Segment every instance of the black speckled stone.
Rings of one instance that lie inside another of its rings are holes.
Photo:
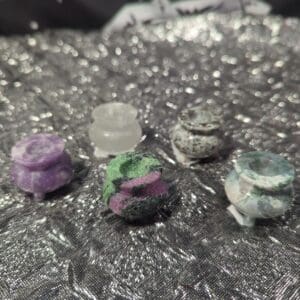
[[[220,128],[221,124],[220,123],[220,116],[219,116],[211,111],[203,108],[200,106],[196,106],[198,107],[193,107],[188,109],[184,109],[179,115],[178,120],[181,126],[185,129],[189,131],[201,133],[209,133]]]
[[[172,135],[172,140],[177,149],[185,155],[190,158],[206,158],[216,154],[219,150],[222,144],[222,141],[218,135],[212,134],[206,134],[204,135],[200,133],[196,132],[189,131],[179,125],[174,127]]]

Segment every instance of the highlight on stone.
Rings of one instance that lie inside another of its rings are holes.
[[[89,136],[95,148],[94,155],[99,158],[111,155],[116,155],[134,150],[134,149],[140,141],[142,136],[142,130],[137,119],[137,110],[132,105],[118,102],[109,103],[103,104],[95,108],[92,114],[94,121],[89,128]]]
[[[13,162],[11,170],[12,181],[23,191],[33,194],[35,199],[44,199],[45,194],[53,191],[67,184],[71,181],[73,174],[73,170],[70,156],[64,151],[65,145],[63,139],[56,135],[47,133],[42,133],[38,134],[34,134],[21,140],[14,145],[11,151],[11,157]]]
[[[235,164],[234,170],[229,173],[225,183],[225,191],[231,204],[228,209],[240,225],[250,227],[255,224],[255,219],[260,219],[273,218],[284,214],[291,206],[293,198],[293,188],[292,183],[295,176],[295,171],[293,166],[286,160],[282,157],[273,153],[256,151],[242,154]]]
[[[220,137],[220,116],[211,111],[198,106],[190,108],[185,109],[178,115],[178,122],[172,130],[171,135],[172,146],[174,154],[176,157],[177,161],[185,166],[189,166],[197,161],[216,155],[222,146],[222,140]]]
[[[164,204],[168,197],[169,193],[169,186],[162,176],[162,167],[160,161],[150,154],[143,154],[132,152],[118,155],[115,159],[111,160],[107,168],[106,178],[103,189],[103,200],[108,207],[116,214],[130,221],[139,220],[148,217],[153,216],[162,205]]]

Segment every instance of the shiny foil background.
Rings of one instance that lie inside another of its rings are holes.
[[[0,129],[1,139],[0,160],[1,164],[0,211],[0,299],[7,299],[291,299],[300,299],[300,215],[299,178],[295,182],[295,199],[293,209],[280,219],[259,221],[253,229],[241,228],[225,210],[228,205],[223,188],[224,179],[232,167],[232,162],[240,153],[250,150],[266,150],[281,154],[294,164],[299,175],[300,168],[300,22],[292,19],[243,17],[239,14],[221,15],[213,14],[181,19],[164,24],[137,28],[103,37],[98,31],[87,33],[75,31],[51,31],[23,37],[0,38]],[[167,171],[176,180],[179,202],[170,209],[160,211],[151,224],[142,225],[126,223],[106,210],[101,201],[101,191],[107,160],[95,160],[87,133],[91,112],[95,106],[108,101],[121,101],[131,103],[139,109],[139,117],[146,136],[137,149],[154,153],[161,159]],[[10,150],[14,143],[27,134],[43,131],[58,133],[66,139],[66,148],[72,155],[76,171],[75,178],[69,186],[49,195],[44,202],[36,202],[13,186],[9,179]],[[176,164],[170,146],[169,131],[181,109],[195,104],[208,106],[223,113],[226,147],[217,160],[206,162],[194,170],[184,169]]]

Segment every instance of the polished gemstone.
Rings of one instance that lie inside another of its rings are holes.
[[[103,191],[103,200],[115,214],[119,215],[129,220],[135,220],[155,214],[157,210],[164,202],[167,199],[169,187],[162,177],[162,168],[160,163],[156,158],[151,155],[147,155],[132,152],[119,155],[108,164],[106,178]]]
[[[294,180],[295,172],[293,166],[286,160],[282,157],[278,155],[268,152],[264,152],[256,151],[243,154],[237,161],[235,165],[235,169],[241,178],[250,184],[262,189],[271,191],[278,190],[290,184]]]
[[[178,115],[178,122],[174,127],[171,134],[172,146],[174,154],[176,157],[177,161],[186,166],[188,166],[202,159],[216,155],[222,146],[222,141],[220,133],[220,116],[211,111],[196,105],[196,107],[185,109]]]
[[[12,148],[12,152],[11,154],[13,162],[11,170],[12,179],[17,186],[26,192],[34,194],[35,198],[42,199],[45,194],[53,191],[65,185],[71,181],[73,175],[73,171],[70,157],[64,150],[64,142],[62,138],[52,134],[36,134],[25,138],[20,141]]]
[[[231,171],[226,180],[225,185],[225,190],[229,200],[232,204],[230,210],[241,225],[252,226],[256,218],[273,218],[284,214],[291,206],[293,198],[293,191],[292,184],[295,175],[293,166],[281,156],[267,152],[250,152],[242,155],[235,164],[235,170]],[[247,222],[243,223],[244,221],[243,216],[248,217]]]
[[[110,155],[115,155],[129,151],[134,149],[141,139],[142,131],[137,119],[137,110],[129,104],[115,102],[113,103],[106,103],[95,108],[92,114],[94,121],[90,126],[89,131],[90,140],[92,141],[95,147],[95,157],[106,157]]]
[[[220,128],[220,115],[216,114],[209,110],[205,109],[200,106],[196,106],[191,108],[185,109],[180,113],[178,119],[183,128],[190,131],[204,132],[204,133],[213,131]]]
[[[187,156],[191,158],[205,158],[213,155],[218,152],[220,145],[221,141],[218,136],[214,135],[204,135],[196,134],[192,132],[187,130],[180,126],[175,126],[173,134],[173,142],[180,152],[184,153]]]
[[[42,169],[54,163],[59,159],[62,154],[64,150],[65,144],[63,139],[58,136],[51,134],[44,133],[42,134],[34,134],[21,140],[14,145],[11,152],[11,156],[14,161],[33,170],[34,169]]]

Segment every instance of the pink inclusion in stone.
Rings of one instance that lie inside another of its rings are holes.
[[[69,155],[64,150],[64,142],[62,138],[52,134],[35,134],[21,140],[12,148],[11,155],[13,162],[11,170],[12,179],[19,188],[27,192],[34,194],[35,198],[42,199],[46,193],[51,192],[65,185],[71,181],[73,174],[72,163]]]
[[[163,195],[168,193],[168,184],[161,180],[157,180],[157,181],[151,184],[150,184],[140,191],[139,194],[140,197],[146,197],[150,196],[151,197],[155,197]]]
[[[152,172],[144,176],[132,179],[123,183],[122,183],[120,187],[122,191],[132,192],[133,189],[136,188],[143,186],[146,186],[155,182],[161,178],[161,172],[157,171],[153,172]]]
[[[128,205],[127,201],[131,196],[130,194],[123,192],[121,192],[116,194],[110,198],[109,206],[110,208],[115,214],[120,215],[121,215],[123,209]]]
[[[161,178],[161,172],[155,171],[141,177],[132,179],[121,184],[120,188],[120,192],[111,197],[109,203],[109,207],[114,213],[118,215],[122,215],[122,210],[131,205],[136,201],[146,201],[151,197],[159,197],[168,195],[168,184],[164,182]]]

